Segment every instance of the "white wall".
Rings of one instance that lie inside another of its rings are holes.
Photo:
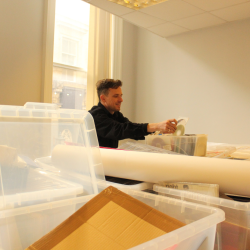
[[[145,30],[137,28],[137,35],[132,43],[137,43],[135,72],[136,78],[135,115],[135,122],[157,122],[167,119],[180,116],[186,116],[190,118],[186,128],[186,133],[207,133],[209,141],[231,143],[250,143],[250,45],[250,19],[215,27],[191,32],[166,39],[161,38]]]
[[[44,4],[44,0],[2,0],[0,3],[0,82],[0,104],[15,105],[23,105],[25,102],[30,101],[34,102],[41,101],[42,66],[43,24]]]

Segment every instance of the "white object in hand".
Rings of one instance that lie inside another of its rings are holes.
[[[177,136],[181,136],[184,135],[185,131],[185,126],[189,118],[185,117],[179,117],[177,121],[177,128],[173,135]]]

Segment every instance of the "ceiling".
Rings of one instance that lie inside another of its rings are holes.
[[[131,9],[106,0],[86,0],[86,2],[120,17],[129,22],[140,27],[142,27],[164,38],[190,31],[205,28],[243,19],[250,18],[250,0],[170,0],[138,10]]]

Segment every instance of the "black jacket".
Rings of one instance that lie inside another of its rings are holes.
[[[126,139],[127,138],[139,140],[140,139],[144,139],[144,136],[149,134],[147,131],[147,127],[148,123],[141,124],[135,123],[130,122],[121,112],[117,111],[112,115],[99,101],[98,106],[93,106],[91,110],[89,110],[90,114],[93,116],[97,133],[98,140],[99,142],[99,146],[105,147],[116,148],[118,147],[118,140]]]

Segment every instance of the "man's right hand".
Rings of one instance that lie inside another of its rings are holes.
[[[177,123],[176,119],[171,119],[158,123],[152,123],[148,124],[147,131],[149,132],[162,131],[160,132],[170,134],[174,133],[177,127]]]

